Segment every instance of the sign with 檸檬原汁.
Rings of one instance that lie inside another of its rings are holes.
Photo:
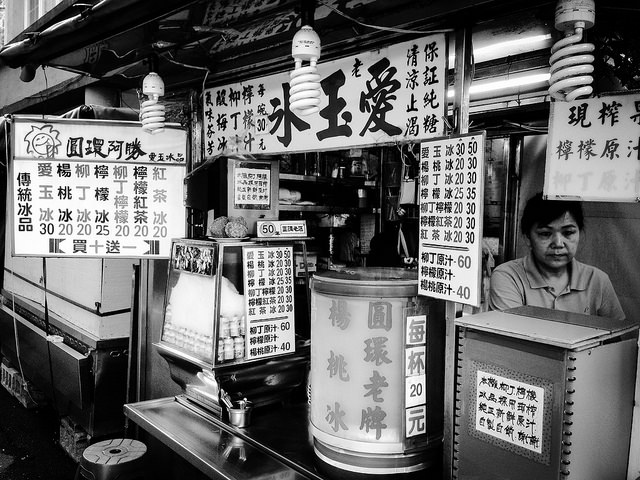
[[[95,120],[13,117],[11,121],[11,175],[9,183],[12,212],[12,253],[18,256],[144,258],[169,258],[171,249],[171,239],[185,236],[185,215],[183,185],[186,168],[186,131],[175,126],[166,126],[164,132],[154,135],[144,132],[139,123]]]
[[[549,198],[601,201],[637,202],[640,197],[640,93],[630,93],[564,102],[551,102],[545,171],[544,194]]]
[[[203,97],[205,157],[211,158],[233,145],[255,154],[338,149],[342,148],[396,142],[407,142],[443,135],[447,103],[447,44],[445,34],[436,34],[349,57],[327,62],[320,61],[317,66],[321,86],[319,112],[302,117],[289,109],[289,71],[240,83],[205,89]]]
[[[418,187],[420,214],[419,237],[419,294],[479,307],[481,298],[481,273],[482,259],[481,255],[484,187],[484,155],[485,133],[478,133],[442,139],[432,140],[421,143],[419,183]]]
[[[290,244],[278,246],[248,246],[243,248],[244,282],[246,321],[247,328],[246,359],[253,359],[271,357],[295,352],[294,278],[294,267],[293,248]]]

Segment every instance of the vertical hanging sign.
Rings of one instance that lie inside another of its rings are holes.
[[[244,280],[247,331],[246,342],[246,359],[253,359],[287,354],[295,351],[295,340],[293,256],[293,246],[248,246],[243,248]]]
[[[405,322],[405,433],[407,438],[425,434],[427,430],[427,354],[426,350],[427,330],[427,315],[408,315]]]
[[[12,139],[10,184],[13,219],[13,255],[56,257],[170,258],[171,238],[184,237],[186,216],[183,200],[183,184],[186,168],[186,130],[168,126],[162,134],[152,135],[143,131],[138,122],[120,122],[116,121],[13,117],[11,125]]]
[[[419,294],[475,306],[479,306],[481,299],[481,256],[483,205],[483,174],[485,133],[480,133],[429,141],[421,143],[419,189],[420,218],[419,237]]]

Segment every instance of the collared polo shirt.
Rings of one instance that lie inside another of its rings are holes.
[[[584,314],[609,317],[622,320],[625,316],[610,279],[606,273],[599,269],[573,259],[569,267],[570,279],[569,283],[563,291],[557,293],[542,276],[531,255],[501,264],[493,271],[490,282],[489,308],[493,310],[503,310],[519,306],[528,305]]]

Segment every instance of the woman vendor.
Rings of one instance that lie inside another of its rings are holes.
[[[572,201],[545,200],[539,192],[527,202],[521,220],[521,230],[531,251],[525,257],[506,262],[495,268],[490,280],[489,309],[501,310],[524,305],[528,305],[584,314],[608,317],[623,320],[625,315],[608,275],[600,269],[574,260],[584,223],[581,203]]]

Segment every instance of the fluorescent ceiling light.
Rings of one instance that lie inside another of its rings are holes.
[[[519,89],[523,87],[539,84],[547,84],[550,77],[549,73],[545,72],[509,78],[505,78],[498,80],[489,80],[474,82],[471,84],[469,92],[470,95],[486,94],[491,92],[502,91],[501,93],[510,93],[505,91],[507,90]],[[448,97],[453,99],[454,93],[453,88],[448,89]]]
[[[479,63],[496,59],[543,49],[550,48],[552,41],[552,37],[550,33],[546,33],[518,38],[501,42],[495,43],[473,49],[474,63]],[[455,59],[455,43],[450,47],[449,64],[453,69]]]
[[[474,49],[474,59],[477,63],[494,59],[533,51],[545,48],[551,44],[551,34],[543,34],[511,40],[494,44],[479,48]]]

